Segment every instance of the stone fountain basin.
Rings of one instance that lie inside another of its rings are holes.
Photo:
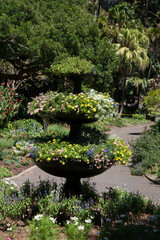
[[[66,113],[62,112],[58,112],[58,113],[53,114],[50,116],[52,119],[56,119],[56,120],[65,122],[70,124],[74,123],[73,124],[91,123],[95,122],[99,119],[97,118],[93,118],[95,117],[90,118],[86,118],[88,117],[84,114],[78,114],[75,112]]]
[[[75,161],[71,160],[65,163],[65,165],[64,166],[61,162],[60,164],[60,160],[51,160],[50,162],[44,161],[42,162],[34,160],[35,163],[39,168],[48,173],[55,176],[60,177],[76,179],[92,177],[100,174],[104,172],[112,166],[113,165],[111,165],[107,167],[103,167],[99,168],[99,169],[92,165],[92,166],[84,162]]]

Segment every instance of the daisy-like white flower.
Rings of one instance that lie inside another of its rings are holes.
[[[34,219],[40,221],[42,219],[43,215],[44,214],[39,214],[35,216],[34,215]]]
[[[81,226],[78,226],[79,231],[80,230],[84,230],[84,226],[83,225],[79,225]]]
[[[93,221],[91,219],[87,219],[86,218],[85,223],[91,223]]]

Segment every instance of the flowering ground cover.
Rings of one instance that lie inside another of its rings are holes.
[[[40,181],[38,186],[31,185],[29,181],[25,182],[21,189],[18,189],[16,185],[12,182],[8,182],[1,180],[0,185],[0,239],[3,240],[29,240],[33,239],[42,240],[54,239],[59,240],[71,239],[92,240],[120,240],[135,239],[138,235],[139,239],[158,240],[160,236],[160,207],[158,203],[151,202],[151,201],[129,191],[123,187],[109,188],[106,192],[99,194],[96,192],[94,186],[89,185],[87,182],[83,182],[82,195],[78,197],[74,196],[68,199],[63,196],[63,186],[58,189],[56,183],[47,181]]]

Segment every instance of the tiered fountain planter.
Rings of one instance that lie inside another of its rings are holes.
[[[83,162],[76,161],[71,159],[68,161],[63,165],[60,161],[60,159],[58,160],[44,161],[37,161],[33,158],[34,161],[37,166],[44,171],[52,175],[60,177],[66,178],[66,181],[64,185],[64,191],[67,197],[73,194],[79,195],[81,191],[81,184],[80,179],[83,178],[87,178],[95,176],[102,173],[112,166],[98,168],[93,165],[95,164],[86,164],[88,163],[81,161]],[[83,140],[81,134],[81,130],[82,124],[86,123],[90,123],[94,122],[98,120],[97,118],[89,118],[87,117],[83,114],[76,114],[75,112],[67,113],[59,112],[52,115],[51,114],[51,118],[53,118],[56,120],[68,123],[70,126],[70,131],[68,139],[72,144],[75,143],[79,143],[77,144],[83,143]],[[76,91],[73,92],[77,94],[81,92],[81,86],[82,85],[78,84],[79,88],[79,90],[76,84]]]
[[[49,117],[59,121],[65,122],[70,125],[70,132],[66,144],[62,145],[58,148],[57,142],[52,143],[48,143],[46,152],[44,152],[42,144],[37,151],[33,149],[32,156],[34,161],[37,166],[46,172],[55,176],[66,178],[66,181],[64,185],[64,191],[67,197],[74,194],[78,195],[81,191],[81,184],[80,179],[85,178],[92,177],[102,173],[111,167],[115,162],[113,158],[108,157],[109,153],[107,153],[108,149],[104,149],[102,144],[102,151],[95,145],[85,145],[84,140],[81,134],[81,128],[84,123],[90,123],[94,122],[98,120],[97,114],[93,114],[98,112],[98,106],[96,109],[96,101],[91,98],[87,98],[87,100],[92,102],[94,106],[92,110],[88,102],[88,109],[83,112],[80,106],[84,106],[83,101],[78,108],[76,104],[76,106],[71,106],[71,110],[68,112],[64,112],[68,106],[65,101],[67,97],[61,95],[62,99],[62,107],[61,104],[61,99],[58,98],[60,94],[56,92],[56,93],[49,92],[48,95],[40,95],[37,100],[29,105],[29,113],[32,114],[39,113],[39,115],[43,116],[46,114],[47,118]],[[89,95],[83,95],[81,90],[82,74],[72,74],[72,80],[74,84],[73,96],[70,96],[75,99],[84,98]],[[70,153],[66,152],[66,156],[61,153],[64,153],[66,149],[67,144],[71,145],[70,146]],[[74,152],[79,151],[79,155],[75,155]],[[71,151],[73,157],[68,157],[70,154]],[[95,156],[91,154],[94,152]],[[84,153],[81,155],[82,151]],[[114,151],[114,147],[112,150]]]

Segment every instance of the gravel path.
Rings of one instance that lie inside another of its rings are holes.
[[[100,192],[106,191],[106,188],[120,186],[125,186],[127,189],[140,194],[154,201],[160,202],[160,186],[152,183],[144,177],[138,176],[131,176],[129,167],[121,166],[114,166],[104,173],[95,177],[88,179],[90,183],[94,183],[96,189]],[[18,175],[11,178],[10,179],[14,181],[18,186],[22,186],[25,181],[29,179],[30,182],[36,184],[41,180],[46,180],[48,179],[56,181],[59,184],[63,183],[65,179],[61,178],[55,177],[46,173],[35,166],[22,173]],[[131,140],[136,140],[143,132],[145,130],[149,128],[149,124],[141,124],[141,125],[119,128],[114,126],[110,132],[110,133],[118,136],[124,140],[127,145]]]

